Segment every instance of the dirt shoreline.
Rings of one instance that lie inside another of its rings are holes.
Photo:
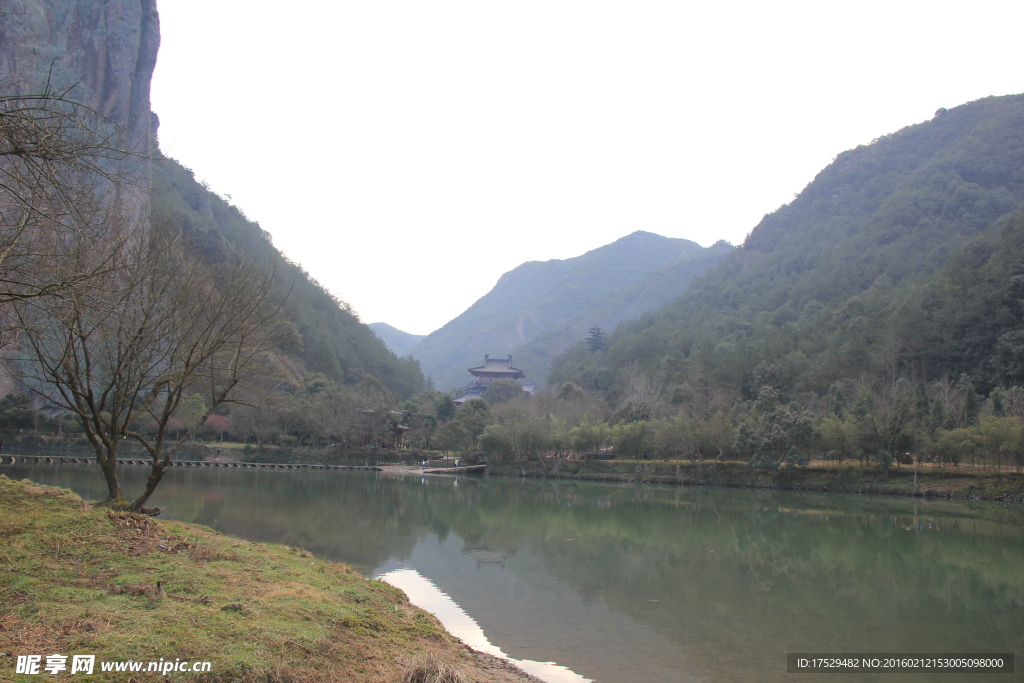
[[[882,471],[872,467],[848,465],[833,468],[820,466],[767,471],[751,469],[745,462],[702,462],[588,460],[584,461],[561,461],[554,472],[550,464],[544,469],[535,460],[528,463],[523,474],[518,463],[490,462],[487,469],[488,476],[543,478],[561,480],[719,487],[820,492],[888,495],[966,500],[981,500],[1017,504],[1024,503],[1024,474],[946,467],[942,469],[931,467],[919,469],[915,480],[913,467],[907,466]]]
[[[364,578],[347,565],[321,560],[299,548],[245,541],[199,526],[110,510],[86,502],[70,491],[0,476],[0,525],[4,530],[5,561],[0,573],[17,579],[18,590],[8,593],[0,613],[0,679],[27,682],[39,676],[14,674],[16,656],[56,653],[95,654],[98,661],[149,661],[170,651],[183,660],[212,662],[211,676],[189,675],[194,682],[253,683],[270,680],[298,683],[396,683],[412,670],[428,676],[431,657],[481,683],[537,683],[541,681],[508,661],[473,650],[446,630],[434,616],[412,605],[402,591],[383,582]],[[133,674],[104,673],[104,680],[130,683]]]
[[[486,475],[598,482],[709,486],[779,490],[891,495],[960,500],[980,500],[1019,504],[1024,502],[1024,473],[1005,471],[999,473],[980,468],[922,465],[918,470],[915,482],[914,466],[892,467],[885,471],[873,466],[850,464],[817,463],[805,468],[783,468],[777,471],[753,470],[745,462],[729,461],[567,460],[547,462],[542,466],[534,459],[525,464],[525,474],[518,463],[494,459],[486,466]],[[175,461],[175,467],[224,467],[248,469],[284,469],[377,470],[387,474],[405,476],[453,476],[475,474],[466,467],[422,467],[422,463],[365,465],[341,464],[314,459],[305,462],[253,463],[223,455],[215,459],[200,461]],[[74,460],[68,455],[45,456],[41,455],[2,453],[0,464],[12,464],[16,459],[24,462],[64,462]],[[125,459],[124,464],[143,464],[141,460]]]

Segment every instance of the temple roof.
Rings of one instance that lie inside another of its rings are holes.
[[[460,406],[465,402],[471,399],[483,399],[483,394],[486,390],[486,386],[480,387],[478,386],[469,388],[463,393],[454,399],[453,399],[456,405]]]
[[[358,409],[357,412],[361,414],[368,415],[373,414],[385,407],[384,405],[379,403],[377,407],[369,407]],[[409,411],[403,411],[391,408],[389,412],[392,416],[403,417]]]
[[[489,355],[485,355],[485,363],[481,366],[470,368],[467,370],[474,375],[500,375],[510,377],[521,377],[525,375],[523,371],[512,366],[512,359],[511,355],[506,359],[490,359]]]

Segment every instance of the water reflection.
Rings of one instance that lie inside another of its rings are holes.
[[[474,649],[512,662],[522,669],[549,683],[592,683],[591,679],[584,678],[566,667],[550,662],[541,662],[514,659],[490,642],[478,624],[457,604],[434,584],[413,569],[396,569],[375,577],[405,591],[412,603],[438,617],[447,630]]]
[[[786,652],[1024,652],[1024,517],[1020,507],[839,495],[588,485],[496,479],[395,478],[372,473],[210,470],[172,470],[152,501],[169,517],[210,525],[227,534],[304,548],[326,558],[348,562],[368,576],[412,570],[472,618],[489,643],[514,659],[555,663],[597,683],[643,681],[786,680]],[[83,465],[4,466],[0,472],[69,487],[86,497],[101,497],[105,491],[96,469]],[[918,676],[859,674],[857,681],[920,681]],[[125,468],[127,491],[142,485],[145,469]],[[986,674],[984,681],[1001,681],[1000,675]]]
[[[506,558],[516,555],[514,551],[503,551],[492,549],[486,546],[464,546],[460,552],[475,558],[478,566],[487,565],[495,565],[504,568]]]

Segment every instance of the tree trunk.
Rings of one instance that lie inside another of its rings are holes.
[[[107,501],[120,501],[124,499],[120,488],[116,470],[116,452],[112,455],[108,455],[104,457],[97,456],[97,460],[106,481],[108,488],[108,496]]]
[[[83,418],[83,423],[86,427],[86,435],[95,452],[97,463],[100,467],[108,487],[107,502],[122,501],[123,497],[117,476],[117,452],[118,440],[103,440],[100,435],[90,431],[87,424]]]
[[[540,450],[536,450],[534,453],[536,456],[543,476],[546,478],[549,472],[544,462],[544,455]],[[552,474],[555,470],[555,467],[553,465],[551,472]],[[528,455],[527,460],[530,459]]]
[[[129,509],[133,512],[140,512],[157,487],[163,476],[166,469],[166,465],[162,463],[153,463],[151,466],[151,472],[147,480],[145,488],[143,492],[131,505]]]

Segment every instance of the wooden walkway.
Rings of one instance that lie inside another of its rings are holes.
[[[299,463],[262,463],[174,460],[168,466],[175,468],[213,468],[311,470],[368,470],[381,471],[383,467],[365,466],[331,465]],[[76,463],[94,463],[96,458],[73,456],[50,456],[8,455],[0,454],[0,465],[13,464]],[[151,465],[151,460],[143,458],[118,458],[118,465]]]
[[[419,465],[386,465],[378,468],[384,472],[394,474],[411,475],[436,474],[458,474],[481,473],[485,472],[486,464],[478,465],[454,467],[430,467],[424,468]]]

